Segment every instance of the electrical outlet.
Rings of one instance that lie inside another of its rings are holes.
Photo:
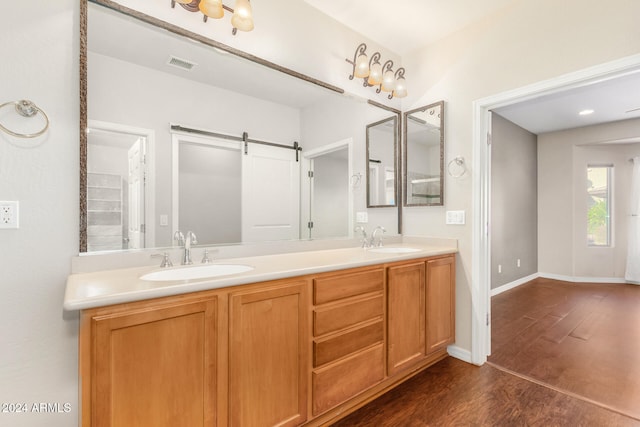
[[[364,211],[360,212],[357,212],[356,215],[356,222],[359,223],[368,223],[368,212]]]
[[[19,214],[18,210],[19,202],[17,201],[0,201],[0,229],[19,229]]]

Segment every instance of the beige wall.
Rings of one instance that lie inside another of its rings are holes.
[[[490,222],[491,244],[491,290],[538,272],[538,234],[537,203],[538,195],[537,178],[538,173],[537,160],[537,136],[494,113],[492,117],[491,170],[491,215]]]
[[[403,64],[406,68],[409,94],[403,103],[403,111],[443,99],[446,101],[446,144],[445,163],[457,156],[463,156],[469,165],[473,164],[472,151],[472,102],[476,100],[638,53],[640,49],[640,30],[636,17],[640,15],[640,2],[634,0],[588,1],[568,0],[560,2],[553,0],[529,1],[520,0],[485,20],[403,58]],[[404,231],[408,234],[415,234],[458,238],[460,251],[457,270],[456,344],[466,349],[471,349],[472,286],[479,286],[471,282],[472,267],[476,257],[472,252],[473,236],[472,175],[478,171],[472,171],[462,179],[445,178],[445,207],[410,208],[404,209]],[[445,211],[459,209],[467,211],[467,224],[463,226],[445,225]]]
[[[640,120],[636,119],[543,134],[538,137],[539,187],[538,205],[539,209],[539,272],[547,274],[573,277],[604,278],[623,278],[626,261],[626,223],[628,216],[632,164],[629,159],[640,154],[640,144],[594,144],[599,142],[640,136]],[[589,164],[614,164],[613,190],[613,246],[605,248],[587,247],[586,242],[586,169]]]

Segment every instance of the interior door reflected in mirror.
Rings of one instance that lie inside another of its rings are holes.
[[[397,117],[393,116],[383,120],[367,125],[366,131],[367,157],[367,207],[379,207],[396,206],[397,195],[396,188],[396,169],[397,160],[396,156],[397,134]]]
[[[436,103],[412,110],[404,113],[404,124],[403,128],[405,133],[404,146],[404,175],[405,206],[443,206],[444,199],[444,100]]]

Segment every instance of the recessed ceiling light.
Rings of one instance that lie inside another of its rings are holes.
[[[595,112],[594,111],[593,109],[586,109],[579,112],[579,115],[584,116],[589,115]]]

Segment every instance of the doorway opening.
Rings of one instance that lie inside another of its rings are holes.
[[[583,87],[629,75],[640,71],[640,54],[607,63],[520,88],[477,100],[473,104],[473,204],[475,208],[473,226],[473,252],[474,256],[472,268],[472,339],[471,362],[478,365],[484,364],[491,351],[491,312],[490,295],[491,273],[491,244],[489,232],[491,213],[490,209],[491,193],[491,151],[490,147],[491,129],[491,110],[535,99],[543,96]]]

